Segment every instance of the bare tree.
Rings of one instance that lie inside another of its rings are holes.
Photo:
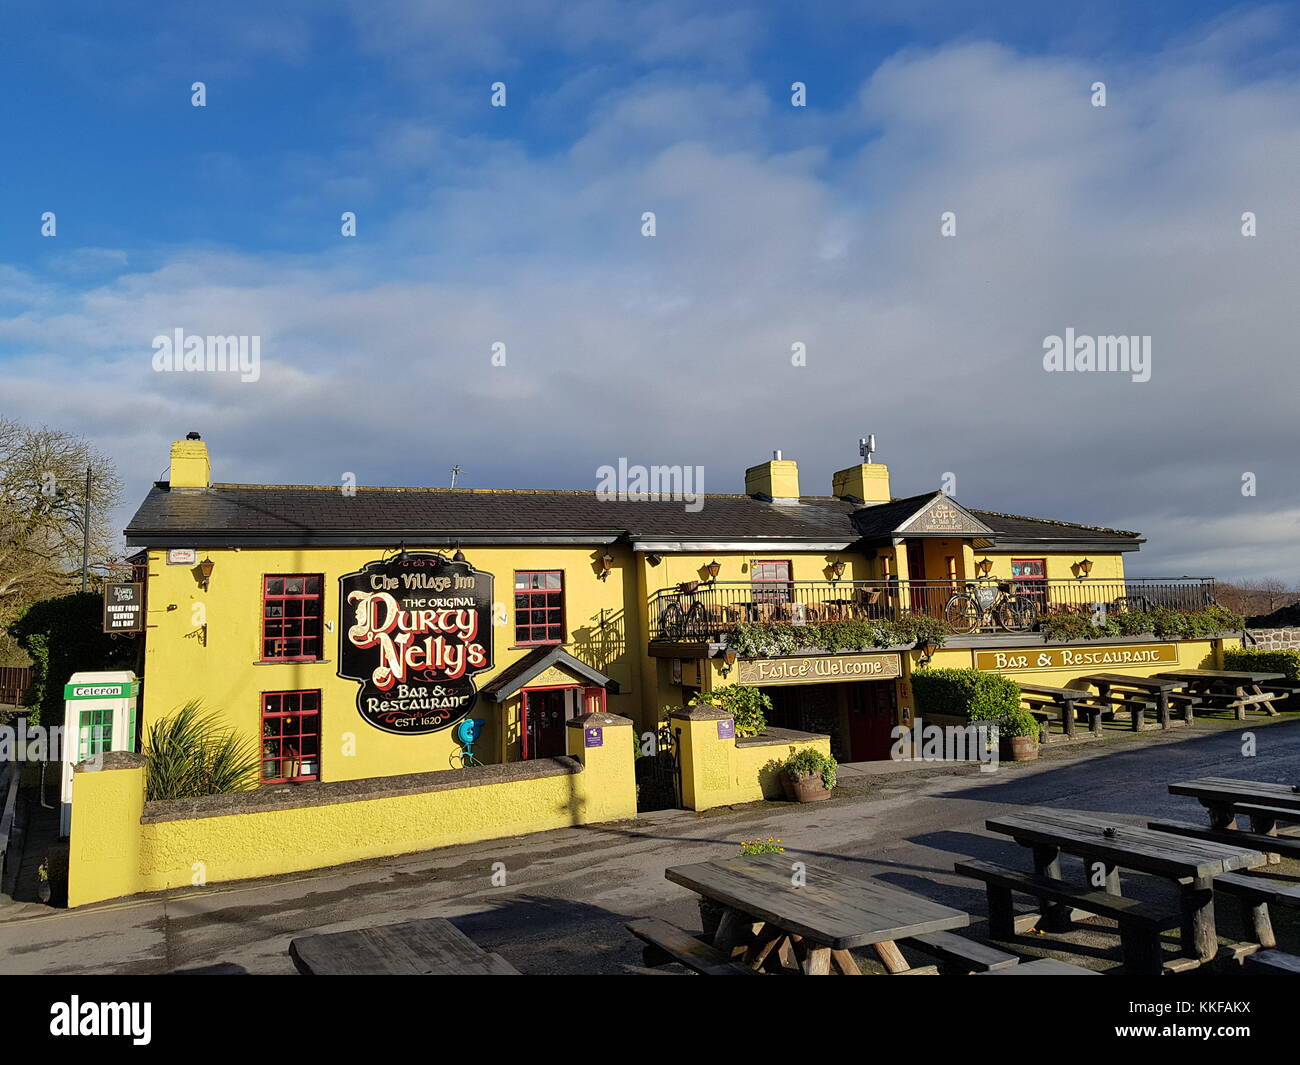
[[[0,419],[0,621],[7,621],[16,611],[17,605],[69,590],[81,565],[87,469],[91,472],[90,505],[90,561],[101,564],[110,559],[113,538],[109,525],[109,512],[120,499],[122,485],[112,462],[79,436],[46,427],[32,428],[8,419]]]

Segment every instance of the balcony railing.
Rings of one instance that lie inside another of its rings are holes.
[[[1214,603],[1214,579],[1203,577],[1173,578],[981,581],[832,581],[690,582],[657,592],[650,601],[651,640],[679,642],[715,641],[740,624],[782,622],[802,624],[841,620],[897,620],[917,613],[951,622],[963,606],[952,598],[978,587],[990,600],[998,590],[1033,604],[1029,613],[1035,620],[1049,614],[1072,613],[1093,616],[1162,607],[1183,610],[1200,610]],[[976,620],[972,632],[998,632],[997,610]]]

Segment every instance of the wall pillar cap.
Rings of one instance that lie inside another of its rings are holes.
[[[592,712],[579,715],[567,721],[566,725],[570,728],[631,726],[635,723],[631,719],[617,715],[601,712]]]
[[[116,770],[144,768],[147,762],[147,757],[143,753],[127,752],[104,752],[98,759],[92,758],[81,761],[74,766],[74,772],[90,772],[104,770]]]
[[[715,720],[732,719],[734,714],[706,704],[702,704],[697,706],[680,708],[671,712],[670,719],[697,721],[702,720]]]

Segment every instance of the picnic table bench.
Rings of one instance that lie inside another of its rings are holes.
[[[1055,959],[1045,958],[1021,963],[1017,966],[990,971],[978,975],[1012,975],[1035,976],[1058,975],[1103,975],[1098,972]]]
[[[1100,869],[1106,895],[1121,896],[1120,867],[1169,879],[1178,885],[1183,951],[1190,956],[1206,962],[1217,951],[1212,888],[1215,876],[1265,864],[1267,858],[1260,851],[1210,840],[1183,837],[1072,811],[1036,808],[1026,812],[991,818],[985,824],[992,831],[1004,833],[1031,850],[1036,874],[1067,886],[1061,878],[1060,853],[1071,854]],[[1058,903],[1043,905],[1043,927],[1050,931],[1068,927],[1070,913]]]
[[[845,975],[862,975],[850,950],[871,945],[890,974],[916,973],[896,946],[900,939],[924,952],[928,935],[969,925],[969,914],[878,882],[848,877],[813,865],[804,865],[801,885],[796,887],[791,858],[778,854],[758,854],[667,868],[666,878],[722,905],[725,909],[711,946],[727,961],[739,961],[755,969],[774,959],[807,975],[828,975],[834,970]],[[930,946],[932,950],[953,952],[960,947],[948,938]],[[989,959],[979,951],[972,951],[976,967]]]
[[[299,972],[305,975],[521,975],[504,958],[484,950],[444,918],[428,918],[355,930],[298,937],[290,942],[289,954]]]
[[[1265,690],[1263,685],[1287,679],[1283,673],[1192,669],[1162,671],[1157,677],[1178,681],[1187,687],[1187,695],[1198,698],[1203,706],[1215,709],[1232,709],[1237,720],[1244,720],[1247,707],[1256,706],[1271,716],[1279,715],[1272,703],[1289,697],[1286,690]]]
[[[1236,813],[1247,813],[1251,818],[1253,832],[1272,835],[1278,819],[1300,820],[1300,787],[1284,783],[1254,781],[1231,778],[1206,777],[1169,784],[1170,794],[1194,797],[1207,809],[1211,829],[1234,830]]]
[[[1022,701],[1029,703],[1034,711],[1050,711],[1060,716],[1064,734],[1071,739],[1074,735],[1076,716],[1080,710],[1087,717],[1090,731],[1095,734],[1100,734],[1102,716],[1109,711],[1107,705],[1098,702],[1092,691],[1080,689],[1055,687],[1048,685],[1016,681],[1020,689]]]
[[[1130,711],[1133,731],[1142,731],[1145,714],[1148,710],[1156,710],[1161,729],[1168,729],[1172,694],[1182,686],[1181,682],[1167,678],[1139,676],[1110,672],[1098,672],[1078,679],[1097,688],[1096,701]],[[1182,704],[1185,724],[1191,725],[1193,704],[1186,702]]]

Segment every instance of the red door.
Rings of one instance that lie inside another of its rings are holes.
[[[906,552],[908,571],[910,610],[916,614],[932,614],[931,605],[928,600],[928,587],[922,583],[925,579],[924,543],[913,541],[906,544]]]
[[[861,682],[848,684],[850,757],[852,761],[888,760],[894,741],[891,732],[897,722],[895,690],[893,682]]]
[[[566,689],[525,689],[523,696],[524,736],[523,759],[559,757],[566,753]]]

